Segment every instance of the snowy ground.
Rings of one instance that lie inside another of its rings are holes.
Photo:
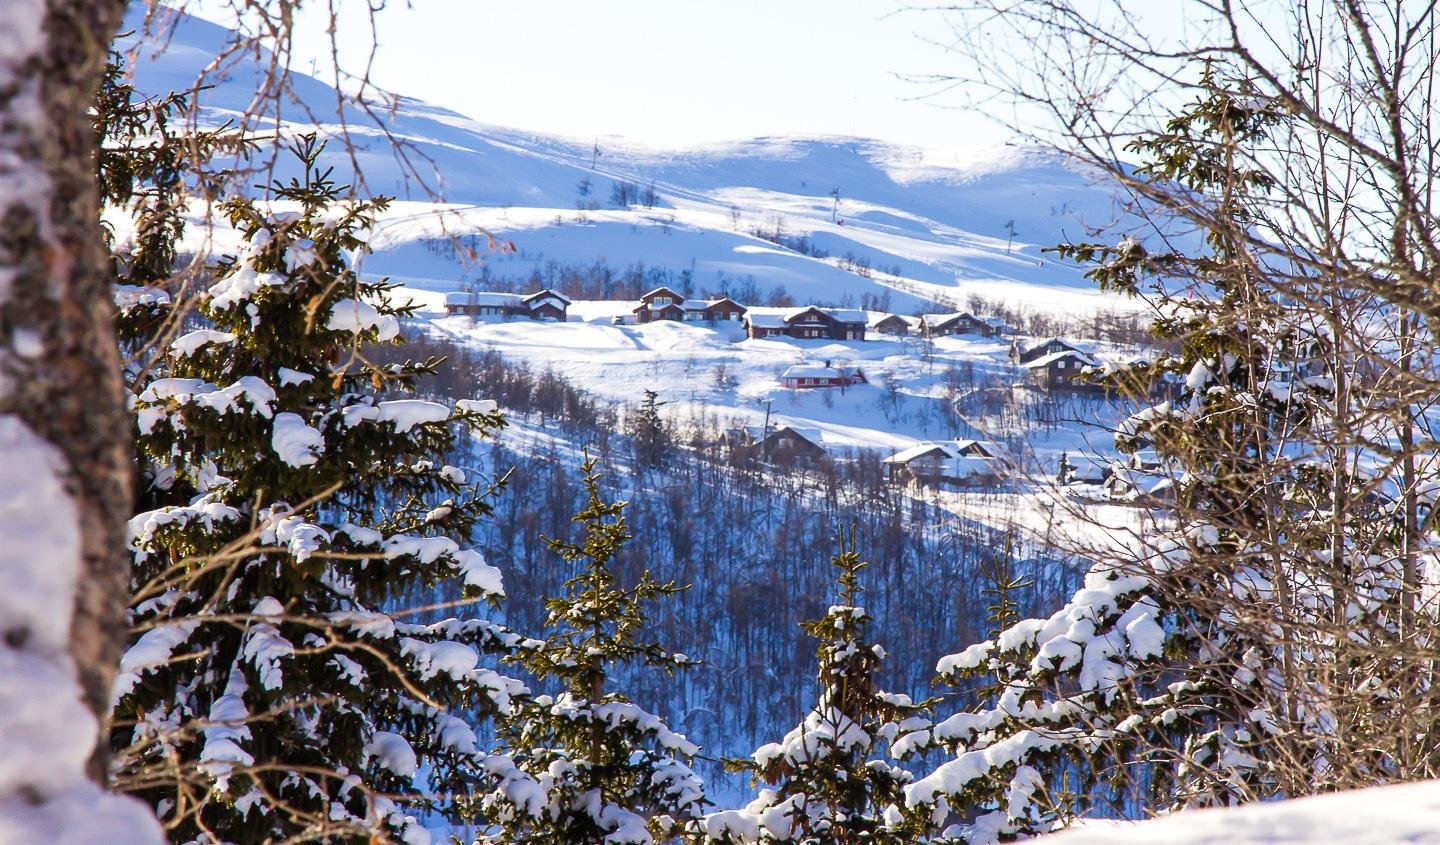
[[[1273,845],[1384,845],[1440,843],[1440,781],[1426,781],[1239,808],[1183,812],[1167,817],[1139,823],[1090,822],[1069,831],[1036,840],[1047,845]]]
[[[1080,501],[1052,484],[1061,453],[1074,462],[1082,455],[1115,455],[1110,430],[1126,410],[1103,400],[1064,400],[1054,410],[1054,424],[1017,427],[1015,416],[971,414],[949,423],[945,413],[957,391],[945,383],[963,373],[968,385],[961,394],[988,382],[999,395],[1021,406],[1047,400],[1024,385],[1025,371],[1009,362],[1010,340],[964,336],[939,338],[927,347],[920,339],[871,334],[869,341],[747,339],[740,324],[649,323],[616,325],[613,318],[628,314],[633,302],[575,302],[566,323],[444,315],[441,294],[405,287],[399,292],[421,308],[422,327],[477,350],[493,349],[511,360],[554,371],[593,394],[633,409],[646,389],[657,391],[665,415],[682,422],[703,415],[721,427],[783,425],[820,431],[824,446],[835,455],[868,449],[883,457],[927,440],[976,438],[996,442],[1016,469],[1009,491],[927,492],[947,511],[993,525],[1015,525],[1038,539],[1066,530],[1070,541],[1099,546],[1121,542],[1152,516],[1137,508]],[[861,368],[871,383],[842,389],[786,389],[778,376],[791,363],[824,363]],[[1123,358],[1132,351],[1089,343],[1102,357]],[[1079,537],[1074,526],[1083,522],[1088,526]],[[1022,346],[1038,339],[1019,338]]]
[[[944,381],[951,368],[965,368],[969,381],[1010,385],[1023,383],[1026,371],[1009,363],[1010,340],[966,336],[937,338],[928,351],[920,339],[870,334],[867,341],[800,340],[791,338],[747,339],[740,323],[708,325],[665,321],[634,325],[616,325],[611,317],[630,313],[633,302],[576,302],[566,323],[443,315],[437,294],[404,288],[399,292],[424,309],[421,314],[435,331],[476,349],[495,349],[506,357],[553,369],[583,389],[623,404],[634,404],[646,388],[658,391],[661,400],[672,404],[667,413],[682,417],[703,412],[749,426],[769,421],[821,430],[826,444],[841,449],[863,448],[898,451],[925,440],[960,438],[994,439],[1010,432],[994,431],[979,417],[960,423],[958,432],[947,431],[939,413],[947,400]],[[1093,426],[1060,424],[1031,438],[1035,454],[1015,456],[1050,468],[1063,450],[1074,454],[1109,447],[1103,426],[1114,420],[1102,418]],[[796,390],[782,387],[779,373],[794,363],[860,367],[871,383],[844,388]],[[1119,411],[1099,401],[1076,407],[1077,414],[1098,410],[1109,418]]]

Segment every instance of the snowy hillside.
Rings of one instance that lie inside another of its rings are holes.
[[[427,290],[449,290],[480,275],[520,279],[550,264],[606,263],[617,270],[636,264],[687,274],[699,291],[751,281],[762,294],[781,288],[799,302],[859,305],[885,297],[891,311],[916,312],[938,299],[961,304],[973,295],[1073,313],[1113,306],[1071,267],[1062,266],[1039,249],[1123,219],[1113,196],[1051,153],[1019,146],[956,151],[907,148],[854,138],[765,138],[686,149],[660,150],[608,138],[573,140],[490,126],[413,99],[400,99],[387,126],[404,145],[404,164],[367,115],[348,107],[343,114],[368,191],[394,194],[402,199],[379,226],[366,274],[386,274]],[[188,88],[224,44],[227,30],[188,16],[177,20],[163,53],[143,44],[136,51],[136,83],[149,93]],[[287,132],[318,126],[331,136],[341,131],[333,89],[298,73],[291,84],[298,103],[287,105]],[[257,85],[254,61],[225,68],[220,83],[201,97],[207,120],[224,121],[246,113]],[[484,269],[439,243],[482,229],[517,245],[515,255],[483,254]],[[342,174],[351,170],[349,157],[335,144],[331,161]],[[438,189],[446,202],[436,203],[426,187]],[[611,201],[618,191],[631,191],[624,203]],[[767,234],[799,251],[757,236]]]
[[[684,324],[613,325],[634,301],[578,301],[564,324],[444,316],[442,292],[491,287],[531,290],[568,271],[691,287],[697,295],[726,293],[753,307],[782,295],[792,302],[867,308],[905,314],[982,306],[1038,316],[1071,328],[1130,307],[1039,250],[1118,219],[1114,197],[1050,152],[1019,146],[962,151],[921,150],[850,138],[766,138],[669,151],[611,139],[572,140],[489,126],[413,99],[401,99],[387,125],[404,144],[405,164],[365,114],[351,107],[343,114],[367,188],[402,197],[378,223],[358,267],[365,278],[386,276],[405,285],[435,333],[558,373],[599,397],[632,406],[646,388],[658,391],[671,419],[703,415],[725,425],[789,424],[818,430],[832,455],[859,447],[892,453],[926,440],[972,438],[996,441],[1023,473],[1049,478],[1060,455],[1110,450],[1105,428],[1124,411],[1108,403],[1025,390],[1026,371],[1010,362],[1010,338],[948,337],[929,342],[870,334],[868,341],[746,340],[740,327]],[[137,85],[153,92],[187,87],[227,42],[228,30],[198,19],[180,16],[162,53],[142,44],[134,51]],[[208,121],[236,120],[249,109],[257,83],[254,62],[235,64],[201,100]],[[285,131],[339,133],[333,88],[299,74],[290,84],[299,105]],[[828,362],[861,367],[870,383],[843,390],[785,390],[777,378],[786,365]],[[1135,351],[1099,343],[1092,332],[1071,337],[1088,350],[1117,361]],[[345,174],[352,164],[337,141],[328,162]],[[193,226],[192,238],[212,231],[220,248],[228,246],[223,227]],[[410,166],[445,195],[440,203],[409,175]],[[514,244],[514,252],[487,249],[486,234]],[[1022,348],[1049,335],[1037,334],[1015,338]],[[281,157],[274,166],[283,177],[290,165]],[[1101,426],[1058,424],[1078,418]]]

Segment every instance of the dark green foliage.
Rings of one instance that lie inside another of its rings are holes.
[[[659,415],[658,408],[666,403],[657,401],[658,395],[654,390],[645,389],[643,403],[633,414],[631,425],[636,465],[640,468],[645,469],[663,466],[667,460],[672,441],[669,430]]]
[[[565,581],[563,594],[547,600],[547,637],[542,647],[530,649],[518,658],[542,686],[557,685],[557,694],[528,698],[496,722],[501,745],[488,765],[479,810],[491,827],[483,841],[545,845],[602,842],[639,843],[669,839],[700,814],[705,802],[700,781],[682,760],[693,758],[699,749],[619,691],[606,689],[618,667],[646,667],[670,674],[695,662],[638,636],[648,620],[648,607],[686,589],[673,582],[659,582],[646,569],[632,586],[622,585],[611,569],[630,534],[623,515],[627,503],[603,501],[593,458],[581,465],[589,504],[573,518],[585,531],[579,541],[549,539],[550,548],[577,571]]]
[[[324,144],[303,135],[292,148],[304,168],[304,179],[270,185],[273,204],[237,196],[222,206],[246,248],[215,263],[188,334],[154,338],[145,331],[179,323],[160,257],[175,254],[173,240],[150,251],[144,277],[122,276],[120,291],[122,343],[150,351],[134,383],[135,446],[143,477],[142,510],[132,521],[132,622],[139,638],[122,667],[111,734],[117,784],[155,805],[174,840],[382,842],[414,825],[417,809],[451,809],[450,794],[462,791],[485,760],[472,729],[460,717],[481,718],[507,705],[520,685],[478,665],[483,653],[509,653],[526,643],[503,628],[481,619],[448,619],[429,624],[397,609],[402,598],[438,590],[494,603],[502,594],[498,572],[461,544],[489,509],[490,484],[435,460],[451,450],[461,426],[481,435],[503,424],[492,405],[461,401],[453,407],[403,398],[439,360],[376,366],[365,356],[366,345],[394,342],[405,310],[389,303],[390,284],[360,281],[349,265],[387,199],[357,200],[315,165]],[[167,163],[155,169],[142,158],[132,183],[116,177],[112,199],[123,204],[124,191],[147,191],[155,173],[166,196],[181,196]],[[423,796],[414,780],[422,769],[429,782]],[[133,254],[118,266],[140,266]]]
[[[867,564],[858,557],[853,528],[848,539],[842,535],[834,564],[840,604],[831,606],[824,616],[801,623],[806,633],[817,642],[819,700],[812,712],[781,741],[757,748],[751,760],[732,761],[732,768],[750,771],[773,787],[743,810],[716,814],[706,821],[710,841],[854,845],[859,842],[904,845],[919,841],[929,830],[928,812],[907,810],[903,790],[911,779],[910,773],[878,756],[885,747],[896,757],[904,757],[927,742],[931,701],[915,703],[906,695],[885,692],[876,686],[875,675],[885,657],[884,648],[868,639],[871,617],[858,603],[862,593],[858,574]]]

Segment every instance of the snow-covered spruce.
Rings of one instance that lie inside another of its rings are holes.
[[[1424,586],[1421,566],[1433,559],[1434,534],[1406,531],[1390,497],[1403,498],[1403,456],[1396,458],[1395,433],[1383,426],[1347,441],[1338,437],[1336,379],[1375,364],[1337,347],[1330,322],[1253,253],[1256,241],[1225,224],[1207,233],[1205,255],[1149,254],[1136,243],[1066,246],[1061,253],[1094,263],[1091,277],[1116,290],[1140,291],[1158,276],[1209,285],[1207,297],[1163,298],[1156,329],[1174,343],[1179,353],[1147,366],[1095,374],[1128,394],[1153,400],[1117,430],[1117,447],[1153,447],[1177,483],[1173,518],[1162,529],[1107,551],[1065,606],[1047,618],[1013,624],[995,638],[939,661],[940,674],[957,679],[987,678],[994,695],[975,710],[941,721],[932,737],[954,757],[907,788],[907,803],[942,818],[961,813],[944,835],[971,845],[1043,832],[1078,815],[1127,815],[1306,794],[1342,785],[1429,776],[1432,763],[1413,753],[1414,742],[1433,742],[1433,721],[1422,704],[1434,691],[1428,676],[1434,625],[1425,622],[1405,634],[1407,607],[1416,607]],[[1221,185],[1210,220],[1252,220],[1265,203],[1248,195],[1254,181],[1202,164],[1215,145],[1268,146],[1267,129],[1283,117],[1255,115],[1226,90],[1227,81],[1211,75],[1206,94],[1159,135],[1136,143],[1159,163],[1137,172],[1156,181],[1185,178],[1187,197]],[[1156,379],[1165,375],[1183,385],[1172,401]],[[1417,572],[1405,576],[1407,545]]]
[[[364,344],[389,341],[398,311],[385,302],[386,285],[359,282],[345,256],[365,246],[358,236],[385,201],[339,202],[342,190],[313,169],[318,146],[308,139],[297,147],[308,174],[303,182],[275,190],[300,210],[280,217],[245,199],[225,204],[231,221],[249,237],[246,251],[221,261],[198,312],[211,326],[184,334],[156,353],[134,391],[136,449],[145,470],[143,509],[129,523],[134,564],[132,618],[137,633],[115,688],[114,752],[117,784],[149,801],[181,842],[212,832],[228,842],[299,838],[368,842],[377,834],[412,843],[427,841],[413,813],[446,803],[481,770],[486,757],[466,719],[507,711],[523,686],[487,667],[485,655],[508,654],[527,643],[498,625],[476,619],[422,623],[393,610],[425,601],[442,582],[471,598],[494,602],[504,595],[499,572],[462,542],[487,511],[487,489],[432,459],[450,448],[462,425],[483,434],[501,424],[492,407],[453,408],[401,397],[431,365],[373,366],[361,354]],[[116,300],[143,312],[120,325],[145,327],[171,300],[125,289]],[[149,337],[125,336],[138,349]]]
[[[819,642],[819,700],[813,710],[779,742],[764,745],[747,761],[732,761],[773,786],[744,808],[706,815],[702,826],[706,841],[731,845],[832,842],[908,845],[924,838],[931,826],[928,813],[906,808],[903,792],[911,773],[879,756],[887,746],[891,756],[899,759],[929,745],[931,722],[927,717],[932,702],[913,703],[907,695],[888,693],[875,687],[874,675],[886,652],[866,636],[871,617],[857,604],[862,592],[857,575],[864,565],[855,549],[853,532],[832,560],[837,569],[842,604],[831,606],[823,617],[802,623],[807,633]]]
[[[638,845],[674,841],[701,815],[705,802],[702,784],[687,763],[700,749],[618,691],[607,689],[616,666],[636,665],[670,673],[691,665],[690,659],[635,637],[646,621],[646,606],[685,588],[657,581],[645,570],[634,585],[621,585],[609,569],[629,534],[623,515],[624,503],[603,502],[592,459],[581,467],[590,503],[575,519],[586,533],[577,541],[550,540],[550,547],[579,571],[566,581],[564,594],[547,601],[549,634],[543,646],[526,650],[522,659],[539,684],[561,686],[556,694],[524,699],[496,722],[500,745],[488,761],[477,808],[487,826],[478,843],[549,845],[580,843]]]

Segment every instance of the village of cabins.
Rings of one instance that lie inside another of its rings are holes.
[[[662,321],[707,323],[741,322],[749,339],[778,338],[866,341],[867,331],[892,337],[914,336],[924,338],[963,335],[997,338],[1013,333],[1001,319],[962,312],[912,316],[813,306],[783,308],[745,306],[727,297],[703,300],[687,298],[662,286],[643,294],[630,312],[612,318],[615,324],[640,324]],[[988,487],[1004,484],[1018,469],[993,442],[973,440],[924,441],[882,460],[891,482],[933,486]],[[1142,504],[1165,495],[1153,477],[1156,469],[1144,451],[1124,460],[1063,455],[1056,473],[1060,482],[1097,489],[1104,498]],[[1098,390],[1075,376],[1100,363],[1080,347],[1058,337],[1023,347],[1012,341],[1010,360],[1027,371],[1031,386],[1045,391],[1085,393]],[[567,322],[571,300],[557,291],[547,289],[528,294],[475,291],[450,292],[444,300],[447,314],[476,317],[521,318],[542,321]],[[828,452],[820,430],[788,425],[768,425],[763,428],[736,429],[729,434],[730,446],[739,457],[810,464],[828,458]],[[789,365],[780,375],[782,387],[800,390],[844,387],[870,383],[862,369],[827,361]]]
[[[868,331],[890,336],[916,335],[927,338],[955,335],[1002,336],[1011,331],[999,318],[981,318],[968,313],[924,314],[916,317],[813,306],[785,308],[746,307],[727,297],[707,300],[688,299],[668,288],[660,287],[643,294],[629,314],[614,318],[617,323],[644,323],[664,321],[716,323],[738,321],[744,323],[746,338],[783,338],[864,341]],[[551,289],[528,294],[473,291],[452,292],[446,295],[445,306],[448,314],[565,321],[570,299]],[[1087,386],[1072,380],[1083,368],[1097,364],[1086,352],[1062,339],[1054,338],[1024,350],[1012,349],[1012,359],[1030,372],[1033,383],[1046,390],[1083,390]],[[855,368],[840,368],[825,364],[797,364],[781,375],[783,386],[796,389],[843,387],[868,382],[863,372]]]

